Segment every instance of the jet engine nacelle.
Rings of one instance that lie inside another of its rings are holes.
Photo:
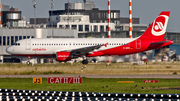
[[[72,59],[71,54],[71,52],[57,52],[56,55],[56,60],[61,62],[66,61],[68,61]]]
[[[77,58],[79,57],[71,54],[73,53],[69,52],[57,52],[56,55],[56,60],[60,62],[69,61],[72,59]]]

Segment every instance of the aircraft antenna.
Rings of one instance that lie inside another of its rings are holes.
[[[34,25],[36,25],[36,0],[33,0],[34,4],[33,6],[34,8]]]
[[[51,26],[53,29],[53,20],[52,22],[53,10],[52,12],[54,5],[54,0],[51,0]]]

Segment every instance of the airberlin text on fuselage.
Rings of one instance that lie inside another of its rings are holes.
[[[58,57],[72,57],[69,55],[58,55]]]
[[[44,48],[35,48],[31,50],[35,51],[46,51],[46,49]]]

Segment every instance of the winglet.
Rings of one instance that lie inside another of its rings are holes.
[[[104,44],[103,46],[107,47],[107,45],[109,43]]]

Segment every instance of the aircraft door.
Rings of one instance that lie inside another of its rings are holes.
[[[74,44],[74,42],[70,42],[69,44],[69,48],[72,49]]]
[[[141,41],[142,40],[138,39],[136,41],[136,49],[141,49]]]
[[[27,39],[26,44],[26,50],[31,50],[31,39]]]

